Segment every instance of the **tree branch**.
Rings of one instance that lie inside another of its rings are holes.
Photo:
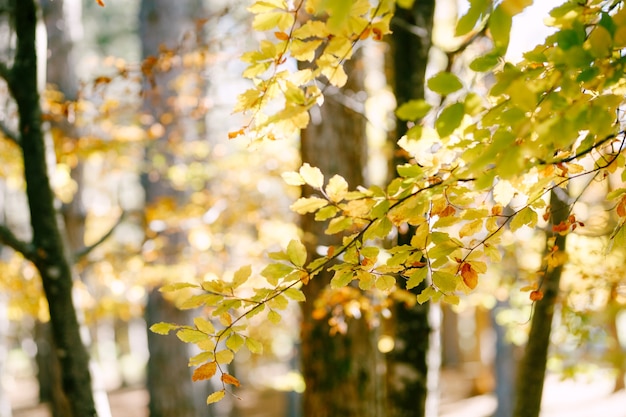
[[[124,210],[114,225],[103,235],[96,242],[91,245],[85,247],[75,253],[73,256],[74,263],[87,255],[96,248],[109,238],[126,217],[126,212]]]
[[[33,262],[37,259],[36,251],[33,245],[18,239],[15,235],[9,228],[4,225],[0,225],[0,242],[16,251],[20,253],[27,259]]]
[[[7,83],[8,84],[11,82],[12,74],[10,69],[4,62],[0,62],[0,77],[4,79]]]
[[[20,141],[17,133],[15,132],[7,126],[4,122],[0,121],[0,132],[8,139],[18,145],[20,145]]]

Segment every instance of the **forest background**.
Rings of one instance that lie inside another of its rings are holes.
[[[289,208],[298,196],[301,181],[320,188],[318,171],[301,161],[328,160],[335,151],[327,142],[321,151],[293,138],[261,143],[237,137],[245,118],[231,116],[237,94],[248,86],[238,76],[245,68],[238,59],[243,51],[256,49],[250,19],[244,5],[195,2],[108,3],[104,9],[94,2],[78,3],[55,1],[40,4],[47,31],[47,73],[48,90],[42,90],[46,140],[55,146],[49,173],[74,269],[73,295],[95,367],[96,390],[146,382],[152,395],[150,413],[156,415],[199,415],[197,410],[226,414],[227,404],[215,409],[205,406],[206,395],[225,394],[222,386],[276,384],[294,392],[303,391],[304,380],[296,370],[299,336],[297,306],[274,296],[267,312],[251,320],[244,337],[231,332],[219,359],[213,345],[194,357],[195,372],[186,366],[191,355],[178,340],[146,333],[146,323],[191,323],[208,331],[198,313],[173,307],[199,308],[198,299],[176,290],[164,299],[156,289],[171,282],[246,282],[254,286],[265,278],[271,283],[294,269],[267,270],[267,253],[285,251],[283,258],[302,268],[298,219]],[[426,312],[431,328],[438,328],[436,317],[443,314],[442,337],[431,331],[431,352],[441,337],[444,366],[462,368],[473,393],[489,392],[495,385],[490,370],[497,356],[508,352],[496,370],[513,369],[517,347],[524,344],[534,303],[544,296],[538,276],[546,242],[546,236],[523,228],[507,237],[501,250],[507,262],[496,261],[473,294],[461,297],[440,293],[451,305]],[[607,188],[595,187],[567,221],[567,229],[579,229],[567,239],[573,253],[588,253],[585,259],[571,256],[562,286],[566,294],[557,311],[549,369],[569,376],[584,370],[615,369],[615,390],[623,389],[623,338],[620,334],[623,281],[621,252],[604,253],[615,222],[608,214]],[[54,415],[71,415],[56,382],[59,370],[50,358],[49,314],[37,270],[30,261],[38,258],[18,243],[32,239],[16,132],[18,119],[9,84],[5,85],[3,119],[3,241],[25,256],[4,249],[3,297],[6,367],[13,373],[38,367],[42,400],[51,402]],[[326,110],[334,103],[340,107],[317,116],[316,126],[329,125],[335,141],[348,140],[349,150],[336,150],[337,164],[352,165],[355,180],[342,173],[351,186],[385,183],[388,162],[398,153],[389,144],[401,128],[391,116],[398,98],[388,68],[391,52],[386,43],[364,42],[361,55],[348,73],[349,89],[326,96]],[[372,275],[360,275],[358,286],[308,294],[303,319],[310,316],[355,345],[370,346],[362,358],[381,364],[398,348],[398,322],[390,298],[413,307],[405,291],[396,291],[385,273],[363,285]],[[404,108],[408,120],[437,106],[451,111],[439,113],[437,131],[443,137],[442,114],[458,120],[444,100],[457,90],[446,91],[460,79],[477,91],[486,90],[492,80],[465,73],[462,65],[490,49],[490,35],[478,26],[467,39],[452,39],[457,15],[467,11],[449,2],[439,2],[433,30],[435,45],[428,57],[430,76],[441,70],[455,70],[457,77],[444,79],[443,88],[429,82],[433,94]],[[202,361],[219,364],[222,381],[210,387],[189,381],[209,379]],[[473,289],[482,260],[459,267],[463,284]],[[237,307],[235,298],[214,316],[228,330],[235,315],[224,314]],[[265,379],[276,359],[292,362],[279,368],[282,378]],[[12,1],[2,6],[6,34],[10,33]],[[332,349],[319,360],[332,380]],[[15,47],[14,36],[7,36],[3,51],[9,58]],[[334,123],[343,116],[351,129],[362,123],[362,130],[341,130]],[[317,404],[333,396],[345,402],[344,394],[332,387]],[[510,203],[514,197],[499,187],[495,199]],[[443,288],[449,276],[440,275],[430,288]],[[204,284],[207,293],[224,294],[224,288]],[[497,387],[511,390],[512,380],[500,378]],[[198,344],[192,334],[178,333],[181,340]],[[299,290],[284,293],[299,302],[303,298]],[[439,216],[455,207],[446,203],[437,209]],[[323,169],[326,179],[337,173],[333,167]],[[330,189],[340,191],[344,185],[337,178]],[[358,289],[376,288],[378,293],[363,295]],[[230,353],[245,345],[233,363]],[[256,20],[257,31],[272,24]],[[414,157],[424,149],[405,147]],[[436,375],[436,357],[427,363]],[[374,248],[360,254],[373,259]],[[335,221],[336,231],[349,227]],[[264,351],[263,359],[247,354]],[[5,396],[4,413],[11,408]],[[487,2],[471,2],[474,9]],[[180,328],[164,326],[158,332]]]

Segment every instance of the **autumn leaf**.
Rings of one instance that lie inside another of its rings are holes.
[[[231,375],[227,373],[223,373],[221,377],[222,382],[223,382],[226,384],[235,385],[233,386],[239,387],[240,385],[240,383],[238,379]]]
[[[96,0],[96,3],[101,7],[105,7],[105,4],[103,0]]]
[[[208,396],[207,399],[207,404],[210,404],[215,403],[223,399],[225,395],[225,391],[224,390],[220,390],[220,391],[215,392]]]
[[[202,365],[195,369],[192,375],[192,381],[198,381],[205,380],[209,379],[215,375],[217,368],[217,362],[210,362]]]
[[[478,283],[478,275],[476,271],[472,267],[471,263],[464,262],[461,266],[461,276],[465,285],[471,289],[475,289]]]
[[[544,295],[542,291],[540,290],[535,290],[531,291],[529,296],[530,300],[534,301],[538,301],[542,300]]]

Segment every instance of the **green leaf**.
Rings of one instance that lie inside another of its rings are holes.
[[[424,175],[424,169],[416,164],[412,164],[408,163],[406,164],[397,166],[396,169],[398,173],[401,177],[410,178],[422,178]]]
[[[433,287],[429,286],[428,285],[417,297],[417,302],[420,304],[424,304],[425,302],[430,300],[437,292]]]
[[[529,207],[525,207],[516,214],[511,221],[509,226],[511,231],[515,231],[525,225],[532,228],[536,225],[538,218],[537,213]]]
[[[501,55],[492,52],[474,59],[469,65],[470,69],[476,72],[486,72],[490,70],[500,63]]]
[[[455,129],[459,127],[463,119],[465,112],[463,103],[454,103],[454,104],[447,106],[440,114],[435,123],[435,127],[440,137],[446,137],[453,133]]]
[[[287,247],[287,255],[289,256],[289,260],[297,267],[302,267],[305,263],[307,258],[307,254],[305,246],[301,242],[297,240],[291,240]]]
[[[280,278],[282,278],[292,272],[295,269],[290,265],[279,263],[274,263],[265,267],[261,273],[262,276],[266,278],[271,285],[277,285]]]
[[[286,309],[288,306],[288,299],[282,295],[278,295],[274,297],[267,301],[268,306],[273,309],[277,309],[282,310]]]
[[[369,272],[362,270],[356,270],[356,278],[358,279],[359,289],[366,291],[371,290],[374,285],[376,279],[375,275]]]
[[[333,218],[330,222],[327,229],[326,229],[325,233],[329,235],[335,234],[343,231],[351,227],[353,223],[353,219],[349,217],[339,216],[340,217]]]
[[[427,115],[430,110],[431,110],[432,106],[423,99],[417,100],[411,100],[402,104],[396,111],[396,115],[399,119],[409,121],[415,121],[420,119]]]
[[[306,301],[306,298],[304,294],[301,290],[292,287],[285,290],[284,294],[291,299],[298,302],[302,302]]]
[[[328,205],[328,201],[324,199],[317,197],[310,197],[306,198],[302,197],[295,201],[290,207],[291,210],[299,214],[305,214],[314,212]]]
[[[335,272],[330,284],[332,289],[336,289],[344,287],[352,281],[353,277],[353,271],[349,269],[345,269],[343,270],[339,270]]]
[[[457,76],[449,72],[441,72],[430,78],[427,82],[428,88],[437,93],[441,95],[447,95],[457,91],[464,87],[463,85]]]
[[[512,16],[500,5],[495,8],[490,17],[488,26],[495,45],[496,51],[502,55],[504,55],[508,48],[512,23]]]
[[[396,3],[398,7],[409,10],[411,9],[415,1],[416,0],[396,0]]]
[[[151,331],[158,334],[165,335],[169,334],[170,331],[179,329],[181,326],[169,323],[162,322],[158,322],[160,323],[153,324],[150,328]]]
[[[418,268],[411,273],[408,280],[406,284],[406,289],[411,289],[416,287],[422,283],[426,279],[428,272],[428,268],[422,267],[423,268]]]
[[[382,275],[377,278],[375,284],[376,288],[381,291],[389,291],[393,288],[396,283],[396,281],[394,277],[390,275]]]
[[[228,338],[225,343],[227,348],[234,352],[236,352],[244,345],[245,341],[245,340],[242,336],[237,333],[233,333]]]
[[[281,322],[282,318],[282,317],[279,313],[274,310],[271,309],[268,313],[267,319],[273,324],[278,324]]]
[[[455,36],[461,36],[466,34],[473,30],[481,16],[486,12],[490,2],[487,0],[470,0],[470,6],[468,12],[463,16],[459,20],[456,27],[455,32]]]
[[[324,221],[335,216],[339,211],[339,209],[335,206],[329,206],[331,205],[324,207],[319,210],[315,213],[315,220],[318,221]]]
[[[450,273],[442,271],[435,271],[432,275],[433,283],[440,291],[445,292],[452,292],[456,290],[457,284],[459,280],[455,274]]]

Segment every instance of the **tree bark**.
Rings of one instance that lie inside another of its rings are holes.
[[[394,328],[394,349],[387,354],[387,411],[389,416],[398,417],[422,417],[426,415],[426,402],[428,391],[428,364],[429,340],[433,336],[429,316],[430,304],[409,306],[403,303],[396,303],[393,314]],[[424,98],[426,69],[428,64],[428,56],[431,45],[431,37],[435,4],[434,0],[415,1],[411,11],[398,7],[393,21],[392,50],[392,73],[394,91],[398,106],[410,100]],[[390,170],[395,175],[397,165],[408,162],[408,156],[396,144],[397,140],[407,132],[406,123],[398,120],[395,135],[392,139],[394,150]],[[410,229],[403,233],[399,233],[397,245],[410,244],[412,233]],[[418,295],[425,287],[426,281],[410,291]],[[400,288],[404,287],[402,280],[397,280]]]
[[[306,387],[303,397],[304,416],[319,417],[364,417],[381,415],[381,398],[380,376],[377,372],[378,355],[372,332],[364,318],[348,319],[346,333],[331,335],[327,318],[319,320],[312,317],[316,301],[328,287],[332,274],[325,271],[311,280],[303,289],[308,301],[302,305],[301,349],[301,361]],[[301,150],[302,160],[321,169],[328,179],[335,174],[343,176],[352,187],[362,184],[366,150],[365,122],[363,116],[346,107],[338,97],[330,94],[319,112],[313,111],[311,125],[301,133]],[[302,223],[305,244],[310,254],[315,252],[317,247],[341,243],[341,237],[325,235],[324,231],[326,224],[314,221],[313,216],[303,216]],[[362,62],[356,56],[347,65],[346,71],[350,74],[349,83],[341,93],[348,95],[362,90],[363,74]],[[312,190],[304,188],[303,195],[311,195]]]
[[[25,254],[27,258],[33,261],[40,274],[49,307],[51,328],[56,354],[59,359],[62,371],[62,386],[69,400],[73,417],[92,416],[96,414],[91,388],[88,354],[82,342],[76,312],[72,299],[72,274],[57,220],[57,213],[54,206],[54,197],[49,181],[37,76],[37,59],[35,39],[37,20],[37,8],[34,0],[13,0],[12,4],[15,16],[15,28],[17,43],[14,63],[7,76],[9,89],[17,104],[19,116],[19,141],[23,152],[24,172],[29,206],[31,227],[33,232],[32,245],[33,252]]]
[[[76,63],[73,52],[76,33],[81,30],[81,17],[80,3],[74,0],[40,0],[43,17],[46,27],[47,49],[46,81],[55,85],[67,100],[75,100],[78,92],[78,79],[75,71]],[[60,388],[60,365],[52,347],[54,343],[51,339],[49,323],[38,323],[36,327],[38,348],[37,352],[38,378],[40,389],[40,401],[48,403],[53,417],[62,417],[70,415],[69,402]],[[69,204],[64,204],[62,208],[64,233],[63,237],[70,252],[74,253],[83,246],[85,212],[78,196]],[[77,138],[76,128],[67,121],[53,121],[50,125],[50,131],[60,130],[65,137]],[[72,169],[72,177],[79,185],[80,191],[82,182],[82,162]]]
[[[191,382],[191,370],[186,365],[190,356],[189,349],[174,336],[165,337],[148,331],[148,346],[150,354],[147,366],[147,386],[150,396],[149,411],[151,417],[194,417],[210,414],[210,408],[206,404],[206,393],[199,394],[199,387],[206,385]],[[146,162],[149,172],[142,174],[142,183],[146,192],[146,203],[151,204],[164,197],[172,198],[178,203],[182,203],[185,196],[184,191],[178,191],[168,182],[166,173],[158,171],[151,163],[156,154],[168,160],[167,167],[180,162],[168,146],[186,139],[191,133],[188,128],[190,124],[175,105],[176,93],[171,84],[183,72],[177,67],[165,72],[156,67],[149,83],[145,83],[144,94],[144,111],[149,114],[157,121],[165,114],[173,117],[172,123],[166,124],[164,136],[146,146]],[[202,0],[142,0],[139,13],[139,24],[143,59],[159,56],[164,48],[175,49],[182,39],[185,32],[194,28],[194,20],[202,17]],[[145,315],[147,327],[160,321],[184,324],[191,323],[190,312],[179,310],[156,289],[149,292]],[[167,240],[162,255],[156,262],[166,266],[172,266],[181,261],[181,249],[186,240],[180,231],[168,231],[161,236]]]
[[[554,310],[558,298],[563,265],[561,261],[556,267],[548,268],[542,279],[540,289],[543,294],[543,298],[535,302],[530,331],[523,357],[519,365],[514,412],[513,417],[538,417],[540,412],[542,396]],[[551,225],[557,225],[567,220],[569,213],[568,195],[563,189],[552,190],[550,202],[551,212]],[[547,233],[555,238],[554,244],[556,253],[565,251],[566,236],[559,234]]]

